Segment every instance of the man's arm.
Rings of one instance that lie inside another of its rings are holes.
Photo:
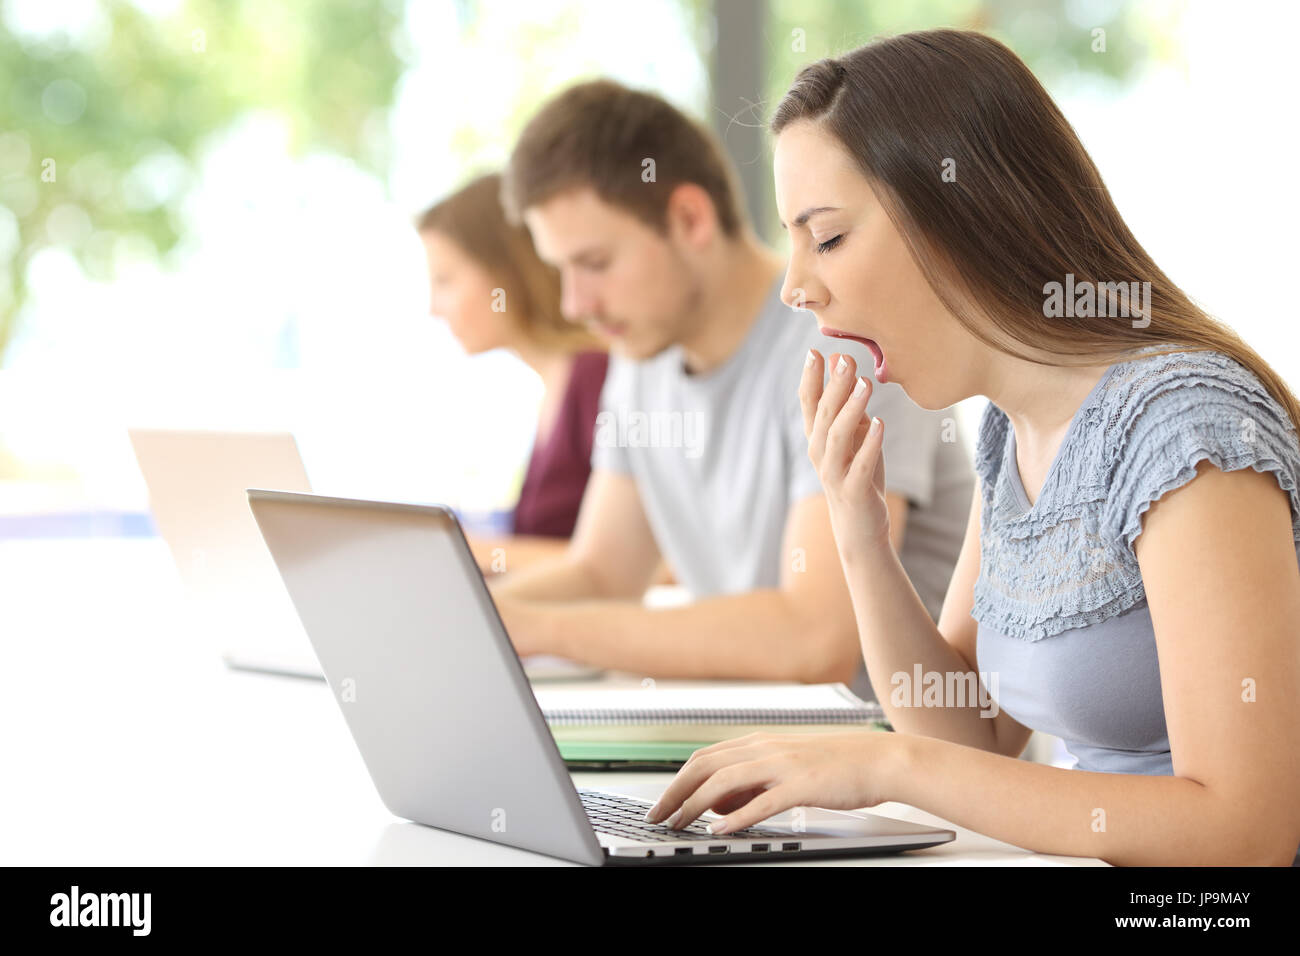
[[[666,678],[738,678],[816,682],[853,680],[860,661],[853,611],[832,533],[825,497],[813,494],[794,503],[788,513],[781,555],[781,579],[778,587],[704,599],[685,606],[651,609],[630,601],[589,601],[562,605],[506,600],[499,602],[501,613],[520,654],[551,653],[601,667]]]
[[[485,574],[502,574],[520,570],[531,565],[561,557],[567,549],[567,538],[530,535],[475,536],[468,536],[468,542],[476,561]]]
[[[496,600],[567,601],[584,598],[638,598],[643,594],[660,562],[659,549],[644,513],[634,479],[628,475],[597,469],[589,477],[573,535],[567,548],[558,556],[489,582]]]

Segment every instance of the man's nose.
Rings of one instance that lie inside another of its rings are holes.
[[[561,308],[565,318],[572,322],[582,322],[592,311],[592,297],[585,285],[575,278],[570,277],[562,279],[562,293]]]

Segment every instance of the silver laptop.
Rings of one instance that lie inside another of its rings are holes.
[[[323,680],[320,665],[250,512],[245,489],[255,485],[304,492],[312,490],[296,441],[290,432],[131,429],[127,430],[147,487],[155,523],[171,552],[198,623],[227,666],[236,669]],[[599,670],[540,654],[527,660],[530,680],[573,680],[599,676]]]
[[[601,790],[576,790],[453,512],[442,506],[335,498],[276,490],[248,489],[249,504],[382,801],[397,816],[430,826],[583,863],[608,865],[770,860],[809,856],[878,854],[932,846],[953,840],[956,833],[870,814],[807,809],[798,828],[769,821],[735,834],[716,836],[706,832],[711,814],[680,831],[642,821],[652,802]]]

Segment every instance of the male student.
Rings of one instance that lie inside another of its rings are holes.
[[[714,139],[663,99],[604,80],[574,85],[548,103],[526,126],[503,177],[503,198],[510,214],[526,222],[541,257],[560,269],[565,316],[585,323],[608,340],[613,355],[596,425],[591,477],[566,554],[507,576],[492,589],[520,653],[550,653],[601,666],[652,676],[846,682],[872,697],[824,497],[808,454],[797,387],[809,348],[852,353],[867,376],[875,366],[865,348],[820,336],[815,319],[782,303],[783,258],[757,241],[741,210],[730,168]],[[885,420],[888,497],[894,546],[932,617],[937,617],[963,537],[972,490],[972,470],[951,410],[933,413],[916,407],[895,384],[875,385],[868,412]],[[694,600],[683,606],[650,609],[640,602],[661,555]]]

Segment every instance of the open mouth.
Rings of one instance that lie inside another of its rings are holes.
[[[873,340],[837,329],[822,327],[821,333],[829,337],[840,338],[856,342],[867,348],[872,354],[875,364],[875,376],[878,381],[883,382],[886,365],[883,352],[878,344]]]

